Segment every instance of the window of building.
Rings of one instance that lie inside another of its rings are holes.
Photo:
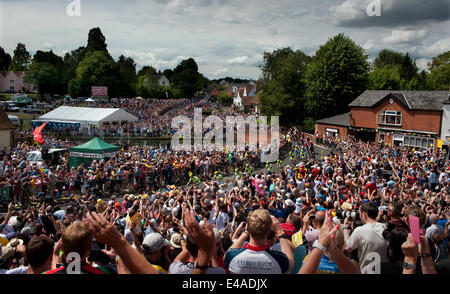
[[[14,80],[10,80],[10,83],[13,84],[14,82]]]
[[[402,122],[402,113],[398,111],[393,111],[385,110],[380,113],[380,117],[379,124],[401,126]]]
[[[10,90],[14,90],[14,86],[10,86]]]
[[[408,136],[404,136],[404,138],[403,145],[406,146],[416,148],[421,148],[426,149],[434,146],[434,139],[426,138],[427,137]]]

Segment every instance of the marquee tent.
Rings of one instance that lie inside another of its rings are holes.
[[[108,158],[116,156],[120,150],[120,146],[112,145],[103,141],[96,137],[90,141],[80,145],[76,146],[70,148],[70,152],[69,167],[76,167],[83,162],[85,165],[90,163],[94,160],[100,160],[104,158]]]
[[[67,123],[79,123],[82,125],[98,125],[107,122],[116,122],[129,121],[134,122],[139,121],[137,117],[120,108],[103,108],[81,107],[60,106],[54,110],[47,113],[38,118],[39,121],[46,121],[60,123],[64,122]]]

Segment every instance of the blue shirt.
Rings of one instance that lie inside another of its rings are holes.
[[[294,257],[294,262],[295,260],[294,266],[291,272],[291,274],[297,274],[301,267],[304,259],[307,254],[307,251],[304,245],[301,245],[295,248]]]

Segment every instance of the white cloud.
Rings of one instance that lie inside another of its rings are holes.
[[[261,63],[263,59],[263,55],[261,54],[255,54],[255,55],[251,57],[247,56],[239,56],[232,58],[230,58],[226,60],[227,64],[236,65],[252,65],[256,66],[260,63]]]
[[[383,42],[389,44],[414,44],[421,43],[428,35],[428,31],[426,30],[393,30],[391,34],[383,39]]]
[[[416,64],[420,72],[421,71],[423,70],[428,71],[428,63],[431,62],[431,59],[423,58],[420,58],[416,59]]]
[[[357,43],[365,48],[372,59],[382,49],[387,48],[404,52],[408,51],[413,58],[430,58],[449,50],[448,30],[450,23],[438,20],[431,24],[416,26],[410,23],[408,27],[395,25],[373,26],[362,25],[356,26],[337,27],[329,20],[338,17],[345,19],[365,18],[361,22],[367,21],[366,6],[372,0],[247,0],[174,0],[92,1],[82,0],[81,17],[69,17],[66,13],[67,0],[47,0],[33,1],[29,0],[13,1],[0,0],[2,6],[0,10],[9,12],[1,14],[0,27],[0,45],[11,55],[18,42],[22,42],[32,54],[38,50],[52,50],[58,55],[86,45],[89,29],[99,26],[105,36],[109,51],[116,60],[122,54],[134,58],[138,68],[144,65],[151,65],[159,69],[174,68],[183,59],[193,57],[197,62],[200,72],[209,78],[221,73],[227,68],[226,76],[258,78],[261,72],[258,65],[262,64],[264,52],[288,46],[295,50],[299,49],[312,56],[319,46],[338,33],[343,32]],[[439,7],[431,3],[444,1],[403,0],[381,0],[383,17],[394,11],[400,18],[413,10],[426,13],[425,5]],[[422,39],[412,35],[404,36],[393,34],[393,28],[400,31],[428,30],[428,34]],[[21,27],[14,27],[17,15],[21,15]],[[424,3],[418,6],[410,5],[408,1],[416,4],[420,1]],[[384,44],[383,39],[393,42]],[[429,20],[433,15],[424,15]],[[415,14],[407,16],[410,20]],[[413,42],[400,43],[408,40]]]
[[[234,58],[228,59],[227,58],[227,63],[230,64],[243,64],[247,62],[248,62],[249,58],[248,56],[239,56]]]
[[[42,47],[43,49],[47,51],[52,50],[55,48],[55,45],[56,44],[47,42],[43,44]]]
[[[352,20],[361,19],[367,16],[366,12],[364,8],[370,3],[370,0],[347,0],[339,5],[331,6],[330,10],[332,13],[335,20],[344,21],[348,21]]]
[[[227,74],[228,72],[229,74],[229,69],[228,67],[226,68],[221,68],[216,71],[213,73],[212,74],[212,75],[217,76],[223,76]]]
[[[428,46],[425,46],[423,50],[419,52],[424,55],[429,57],[433,57],[443,53],[450,50],[450,36],[446,38],[440,39],[440,40]]]

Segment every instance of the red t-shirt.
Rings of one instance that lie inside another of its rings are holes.
[[[312,173],[314,178],[318,176],[320,172],[320,170],[316,168],[315,168],[311,171]]]
[[[369,190],[370,194],[374,192],[372,191],[375,191],[377,188],[376,184],[372,182],[371,182],[367,184],[365,188],[368,190]]]

